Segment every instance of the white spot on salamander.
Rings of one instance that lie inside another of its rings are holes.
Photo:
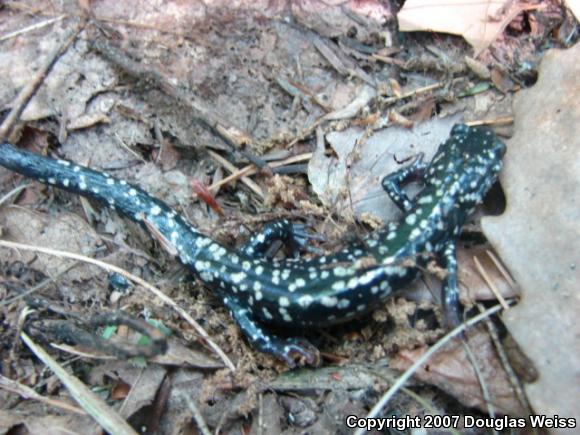
[[[320,300],[320,302],[322,305],[331,308],[329,307],[334,307],[338,303],[338,299],[336,297],[332,296],[323,296]]]
[[[304,295],[298,299],[298,303],[301,307],[306,308],[314,301],[313,297],[309,295]]]
[[[332,284],[332,289],[338,291],[342,290],[345,288],[345,284],[346,285],[344,281],[337,281]],[[350,280],[349,283],[350,285]],[[352,279],[351,280],[352,282]]]
[[[265,318],[269,320],[270,320],[274,317],[272,315],[267,308],[263,307],[262,310],[263,313]]]
[[[240,283],[240,282],[246,278],[246,273],[244,272],[239,272],[237,273],[231,274],[232,282],[236,284]]]

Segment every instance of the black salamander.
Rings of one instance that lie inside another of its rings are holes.
[[[130,219],[142,224],[219,296],[249,341],[259,350],[285,360],[292,367],[296,356],[303,356],[309,365],[315,362],[318,352],[306,341],[294,338],[283,339],[269,333],[262,326],[266,324],[276,324],[285,327],[322,327],[344,322],[367,313],[380,305],[396,291],[411,283],[430,261],[436,260],[447,272],[442,284],[442,300],[446,321],[451,326],[460,322],[455,240],[468,216],[482,199],[498,176],[506,146],[489,130],[482,127],[471,127],[461,124],[453,127],[449,139],[441,144],[429,165],[419,158],[412,164],[385,177],[382,182],[383,188],[405,215],[400,222],[389,224],[360,242],[332,254],[304,260],[266,258],[266,252],[274,240],[297,244],[304,240],[302,228],[284,220],[271,223],[238,250],[229,249],[197,231],[190,223],[160,200],[152,197],[137,186],[65,160],[55,160],[18,149],[7,143],[0,145],[0,165],[34,179],[105,203]],[[403,190],[403,184],[418,177],[425,186],[415,198],[410,199]]]

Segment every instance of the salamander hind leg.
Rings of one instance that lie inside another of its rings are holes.
[[[319,353],[317,349],[305,340],[291,338],[287,339],[283,339],[267,332],[252,318],[250,310],[244,308],[231,298],[225,297],[223,301],[230,311],[232,316],[252,346],[256,348],[258,351],[272,355],[286,362],[289,367],[296,367],[296,358],[303,359],[309,365],[317,365],[319,361]]]
[[[263,227],[262,231],[252,236],[239,250],[244,254],[252,257],[259,258],[273,256],[274,252],[270,252],[274,246],[274,242],[280,241],[291,248],[295,254],[300,249],[318,253],[316,249],[308,246],[308,241],[319,238],[318,236],[311,234],[306,231],[307,225],[293,223],[285,219],[282,219],[268,224]]]
[[[410,211],[413,206],[413,203],[403,189],[402,185],[411,181],[422,179],[428,166],[423,160],[424,154],[420,153],[412,164],[404,168],[398,170],[384,177],[382,181],[382,186],[394,203],[404,212]]]

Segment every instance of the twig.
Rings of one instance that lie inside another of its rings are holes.
[[[466,125],[472,126],[491,125],[509,125],[514,123],[514,117],[512,116],[506,116],[504,117],[500,117],[495,119],[487,120],[474,121],[466,122]]]
[[[473,258],[476,268],[482,277],[496,297],[498,301],[505,310],[509,309],[509,306],[499,291],[497,287],[491,280],[478,258],[475,255]]]
[[[64,39],[64,42],[51,53],[44,65],[40,67],[33,80],[24,87],[14,101],[10,112],[0,126],[0,142],[7,140],[12,132],[15,124],[20,117],[25,107],[35,94],[60,57],[63,55],[76,39],[78,35],[85,26],[85,21],[81,20],[76,27],[69,32]]]
[[[26,333],[22,332],[20,337],[34,354],[47,366],[51,369],[83,409],[90,415],[107,431],[112,434],[127,435],[137,435],[137,432],[117,413],[77,378],[71,375],[55,360],[42,348],[35,343]]]
[[[504,348],[499,338],[497,330],[494,324],[493,324],[488,317],[484,322],[501,363],[505,371],[518,399],[522,405],[530,414],[532,413],[531,406],[524,391],[523,387],[511,364]],[[482,304],[478,303],[477,307],[481,313],[484,308]]]
[[[244,176],[248,176],[256,174],[258,171],[254,165],[248,165],[243,168],[223,179],[215,183],[208,187],[209,190],[219,189],[220,187],[233,181],[235,181]],[[305,153],[299,155],[293,156],[281,161],[270,163],[271,168],[275,168],[298,162],[311,160],[313,153]]]
[[[374,418],[378,416],[381,411],[389,401],[413,374],[447,343],[453,338],[460,334],[469,327],[494,314],[502,309],[501,305],[496,305],[463,323],[455,328],[443,337],[436,343],[406,370],[381,398],[368,414],[366,418]],[[360,429],[355,432],[355,435],[365,435],[364,429]]]
[[[324,116],[319,118],[315,121],[309,126],[305,128],[291,141],[287,144],[285,148],[289,149],[290,148],[300,141],[311,135],[325,120]]]
[[[62,344],[50,343],[51,347],[55,348],[62,352],[71,354],[72,355],[86,359],[103,360],[107,361],[112,360],[118,360],[117,356],[103,354],[99,353],[91,353],[78,350],[76,347],[66,344]]]
[[[409,98],[417,95],[441,88],[446,84],[443,82],[439,82],[433,84],[418,88],[407,92],[398,96],[389,97],[379,102],[383,105],[391,104],[400,100]],[[454,79],[454,81],[458,79]]]
[[[0,42],[7,40],[12,38],[47,26],[63,19],[68,16],[64,13],[63,15],[33,24],[24,28],[11,32],[0,37]]]
[[[473,368],[478,381],[481,388],[482,394],[483,399],[486,404],[488,412],[491,418],[495,418],[496,415],[494,406],[490,396],[489,391],[482,372],[481,371],[478,363],[473,352],[467,341],[466,336],[462,334],[461,340],[465,353]],[[496,435],[498,434],[497,430],[493,428],[493,433]]]
[[[208,154],[218,163],[223,166],[226,170],[233,174],[239,172],[239,169],[232,164],[227,160],[220,155],[215,152],[211,150],[207,150]],[[246,176],[242,176],[241,179],[242,182],[255,193],[263,200],[265,196],[260,187],[256,183]],[[217,189],[213,190],[211,188],[207,189],[213,192],[213,193],[217,193]]]
[[[263,429],[264,431],[263,422],[263,393],[258,394],[258,414],[257,435],[263,435]]]
[[[487,255],[502,274],[503,276],[511,287],[515,288],[517,285],[513,278],[512,278],[510,274],[505,267],[493,252],[489,250],[485,250]]]
[[[29,186],[29,184],[25,184],[16,187],[9,192],[5,194],[1,199],[0,197],[0,206],[10,199],[11,197],[16,196],[23,190]]]
[[[212,435],[212,434],[204,419],[202,414],[189,394],[184,395],[186,402],[193,415],[193,419],[195,420],[200,431],[204,435]]]
[[[117,140],[118,144],[128,152],[134,156],[143,163],[147,163],[147,161],[138,153],[134,150],[129,147],[121,138],[117,132],[115,132],[114,135],[115,139]]]
[[[161,291],[141,278],[130,273],[119,267],[88,257],[79,254],[24,244],[12,242],[4,240],[0,240],[0,245],[7,248],[18,249],[42,253],[59,257],[73,259],[95,265],[110,272],[115,272],[140,285],[148,290],[172,308],[192,326],[208,345],[222,360],[230,370],[235,371],[235,366],[227,356],[211,339],[207,333],[187,312]]]

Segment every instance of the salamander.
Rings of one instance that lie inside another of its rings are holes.
[[[126,217],[141,224],[151,233],[221,299],[251,344],[260,351],[273,355],[293,367],[298,356],[311,365],[318,359],[317,350],[304,339],[293,337],[284,339],[269,332],[266,325],[273,324],[288,328],[323,327],[341,323],[368,313],[413,281],[430,262],[436,261],[446,272],[442,285],[442,301],[446,323],[450,326],[458,324],[461,318],[457,277],[455,241],[468,216],[497,179],[506,147],[488,128],[457,124],[452,129],[448,139],[440,145],[431,162],[426,164],[421,156],[408,166],[384,177],[382,187],[390,198],[403,212],[403,218],[330,255],[320,255],[305,259],[288,258],[284,259],[268,258],[267,250],[275,240],[296,245],[304,242],[305,233],[302,227],[287,220],[271,222],[238,249],[228,248],[200,232],[183,217],[160,200],[151,196],[138,186],[69,161],[52,159],[21,150],[7,143],[0,145],[0,165],[34,179],[105,203]],[[419,179],[424,186],[414,198],[409,198],[403,188],[405,183]]]

